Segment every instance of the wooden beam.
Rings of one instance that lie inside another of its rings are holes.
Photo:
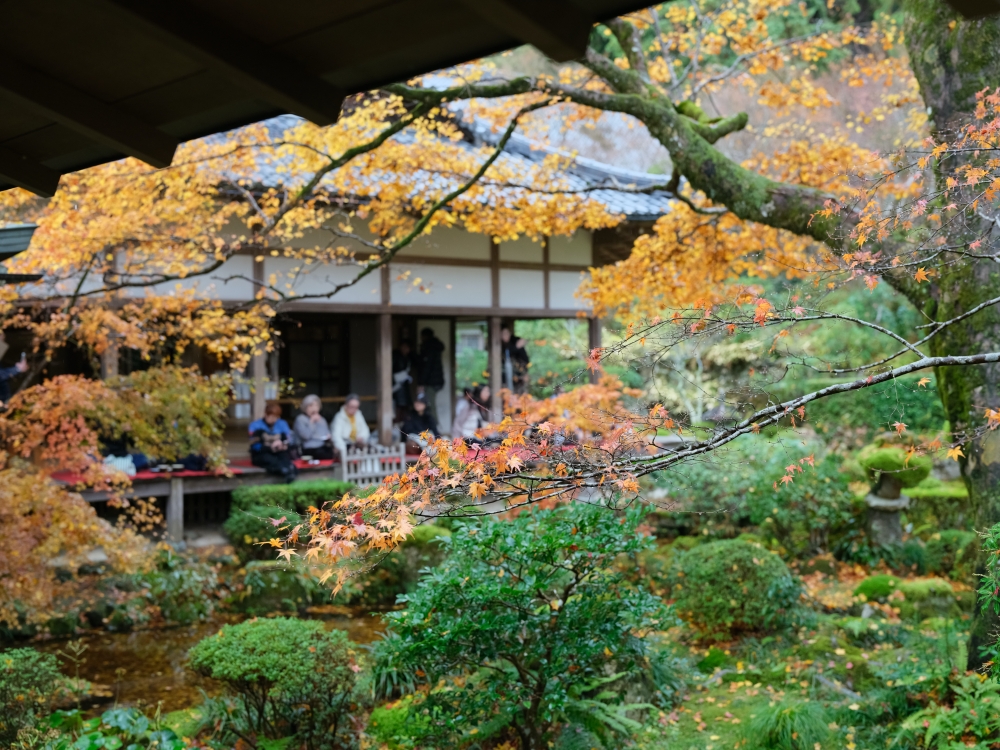
[[[143,0],[102,0],[105,5],[116,9],[134,25],[141,28],[172,48],[198,61],[207,68],[219,73],[254,96],[280,109],[300,116],[320,126],[332,124],[338,119],[344,97],[343,92],[307,70],[305,65],[272,51],[260,42],[239,32],[184,0],[157,1]]]
[[[0,145],[0,177],[6,181],[43,197],[52,197],[57,190],[60,177],[60,173],[11,150]]]
[[[119,152],[139,159],[157,168],[169,166],[178,143],[176,139],[117,107],[106,103],[59,80],[6,56],[0,56],[0,90],[35,112],[85,136],[89,139],[110,147]]]
[[[167,500],[166,515],[168,541],[178,545],[184,541],[184,479],[180,477],[171,477],[169,494]]]
[[[547,0],[543,2],[533,2],[529,0],[462,0],[463,4],[475,12],[492,26],[525,43],[531,44],[555,61],[562,62],[578,59],[584,55],[593,23],[572,4],[564,0]]]

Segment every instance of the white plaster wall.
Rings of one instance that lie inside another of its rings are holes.
[[[587,309],[581,300],[574,296],[584,277],[585,272],[561,271],[550,271],[550,307],[556,309]]]
[[[457,227],[439,227],[426,234],[422,235],[400,251],[399,256],[416,256],[457,259],[490,260],[491,238],[484,234],[469,232]]]
[[[483,267],[466,267],[395,263],[390,267],[391,283],[391,301],[393,305],[404,306],[420,305],[433,306],[489,307],[491,303],[491,288],[490,269]]]
[[[570,237],[562,236],[554,236],[549,239],[549,257],[550,263],[555,264],[589,266],[592,265],[592,235],[590,231],[584,230],[579,230]]]
[[[542,263],[544,258],[543,254],[544,250],[541,240],[536,242],[527,237],[521,237],[516,240],[501,242],[499,246],[499,261],[504,262],[515,262]]]
[[[500,307],[519,308],[544,309],[544,274],[542,270],[500,269]]]
[[[348,282],[357,277],[360,270],[358,266],[350,264],[341,265],[317,263],[307,264],[302,259],[266,256],[264,262],[264,280],[286,294],[294,292],[296,296],[327,293],[338,284]],[[328,299],[314,299],[313,302],[381,304],[381,280],[380,273],[377,269],[352,286],[346,287]]]

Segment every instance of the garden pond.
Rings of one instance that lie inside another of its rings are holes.
[[[54,639],[33,644],[37,650],[53,654],[60,658],[64,673],[90,682],[92,686],[87,704],[95,715],[117,701],[119,705],[156,707],[158,703],[163,714],[200,703],[202,690],[211,695],[220,692],[220,686],[212,680],[201,676],[187,667],[189,650],[200,641],[216,633],[223,624],[238,622],[247,618],[233,615],[224,615],[191,625],[126,632],[94,631],[74,640]],[[353,642],[363,644],[373,641],[383,629],[381,618],[368,607],[331,606],[310,608],[309,616],[323,621],[328,630],[344,630]]]

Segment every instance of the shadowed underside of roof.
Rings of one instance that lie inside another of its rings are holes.
[[[582,56],[592,24],[645,6],[629,0],[290,0],[279,2],[255,0],[0,0],[0,191],[17,185],[45,195],[54,193],[60,174],[131,155],[155,166],[169,165],[177,143],[285,113],[293,113],[321,125],[335,121],[345,96],[529,43],[559,61]]]

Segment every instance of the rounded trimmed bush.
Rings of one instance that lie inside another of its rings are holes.
[[[896,591],[900,580],[894,576],[886,574],[881,574],[867,578],[860,583],[853,592],[855,596],[862,596],[867,600],[883,601]]]
[[[337,630],[327,632],[321,622],[284,618],[248,621],[235,625],[224,625],[218,633],[199,642],[190,652],[191,666],[201,674],[223,682],[237,700],[238,709],[236,719],[240,733],[271,739],[293,736],[308,748],[341,747],[339,734],[345,731],[357,670],[356,655],[345,633]]]
[[[914,487],[927,478],[932,467],[931,459],[927,456],[913,455],[907,458],[907,452],[900,446],[872,444],[864,447],[859,453],[857,459],[871,481],[877,484],[883,474],[891,475],[904,489]]]
[[[726,639],[737,633],[781,629],[795,624],[799,614],[800,583],[780,558],[760,545],[738,540],[724,540],[701,545],[676,556],[671,576],[672,594],[678,615],[710,639]]]

